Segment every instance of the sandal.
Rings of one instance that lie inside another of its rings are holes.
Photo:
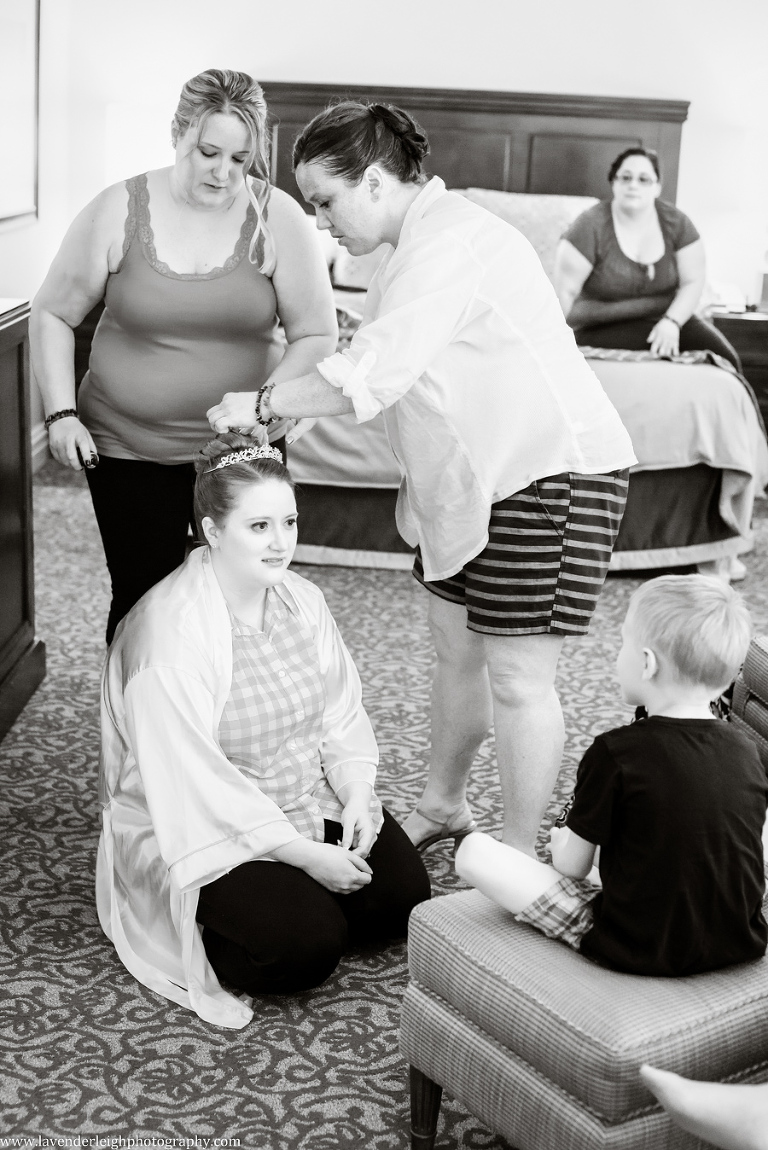
[[[477,824],[469,811],[462,811],[460,817],[464,820],[458,824],[452,821],[441,822],[429,816],[417,806],[414,813],[432,826],[422,838],[415,841],[411,840],[418,851],[422,852],[437,842],[454,839],[456,846],[460,840],[476,830]]]

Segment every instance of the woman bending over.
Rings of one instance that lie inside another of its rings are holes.
[[[428,591],[428,620],[437,658],[432,697],[430,767],[424,793],[405,825],[410,839],[423,848],[474,827],[465,791],[476,753],[493,721],[505,812],[504,841],[530,853],[561,762],[564,724],[554,681],[564,635],[585,634],[604,581],[627,496],[627,470],[635,461],[630,438],[569,331],[552,287],[531,245],[512,227],[428,177],[423,167],[429,141],[408,113],[391,105],[335,104],[306,125],[293,146],[297,184],[318,220],[353,256],[371,252],[384,242],[390,245],[368,290],[363,321],[347,350],[323,360],[312,374],[278,382],[261,395],[231,392],[207,413],[215,431],[253,424],[255,404],[261,416],[304,418],[354,411],[360,423],[381,412],[403,477],[397,508],[397,526],[405,541],[419,548],[413,573]]]

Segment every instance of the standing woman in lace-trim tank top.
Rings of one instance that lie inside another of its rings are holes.
[[[175,164],[140,175],[102,191],[75,219],[34,302],[30,335],[35,375],[43,396],[51,452],[59,462],[78,471],[84,465],[113,585],[106,641],[129,608],[151,587],[183,561],[193,517],[194,456],[209,434],[206,411],[226,390],[259,390],[264,384],[301,375],[334,350],[337,333],[331,288],[317,239],[302,210],[268,180],[266,107],[260,86],[244,73],[211,69],[185,83],[172,125]],[[106,306],[94,337],[89,368],[76,401],[72,331],[102,298]],[[283,436],[284,423],[269,428],[272,441]]]

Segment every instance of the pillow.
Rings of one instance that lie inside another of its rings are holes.
[[[554,270],[556,248],[563,233],[578,215],[600,201],[592,197],[517,193],[477,188],[454,189],[472,202],[481,206],[516,227],[531,243],[536,251],[548,276],[552,278]]]
[[[361,256],[353,256],[341,245],[337,243],[338,251],[332,266],[332,282],[335,287],[366,291],[376,270],[385,254],[389,250],[390,244],[382,244],[372,252]]]

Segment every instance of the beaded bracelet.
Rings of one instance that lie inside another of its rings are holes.
[[[680,331],[681,325],[679,321],[678,321],[672,316],[666,313],[662,318],[669,320],[675,324]]]
[[[71,417],[77,417],[78,414],[76,409],[62,409],[46,417],[44,421],[44,426],[45,430],[48,430],[52,423],[64,418]]]
[[[262,417],[262,403],[265,397],[269,405],[269,399],[272,389],[275,385],[274,383],[267,383],[261,387],[258,393],[255,406],[255,411],[257,422],[261,425],[266,427],[273,423],[278,421],[278,417],[273,414],[266,419]]]

